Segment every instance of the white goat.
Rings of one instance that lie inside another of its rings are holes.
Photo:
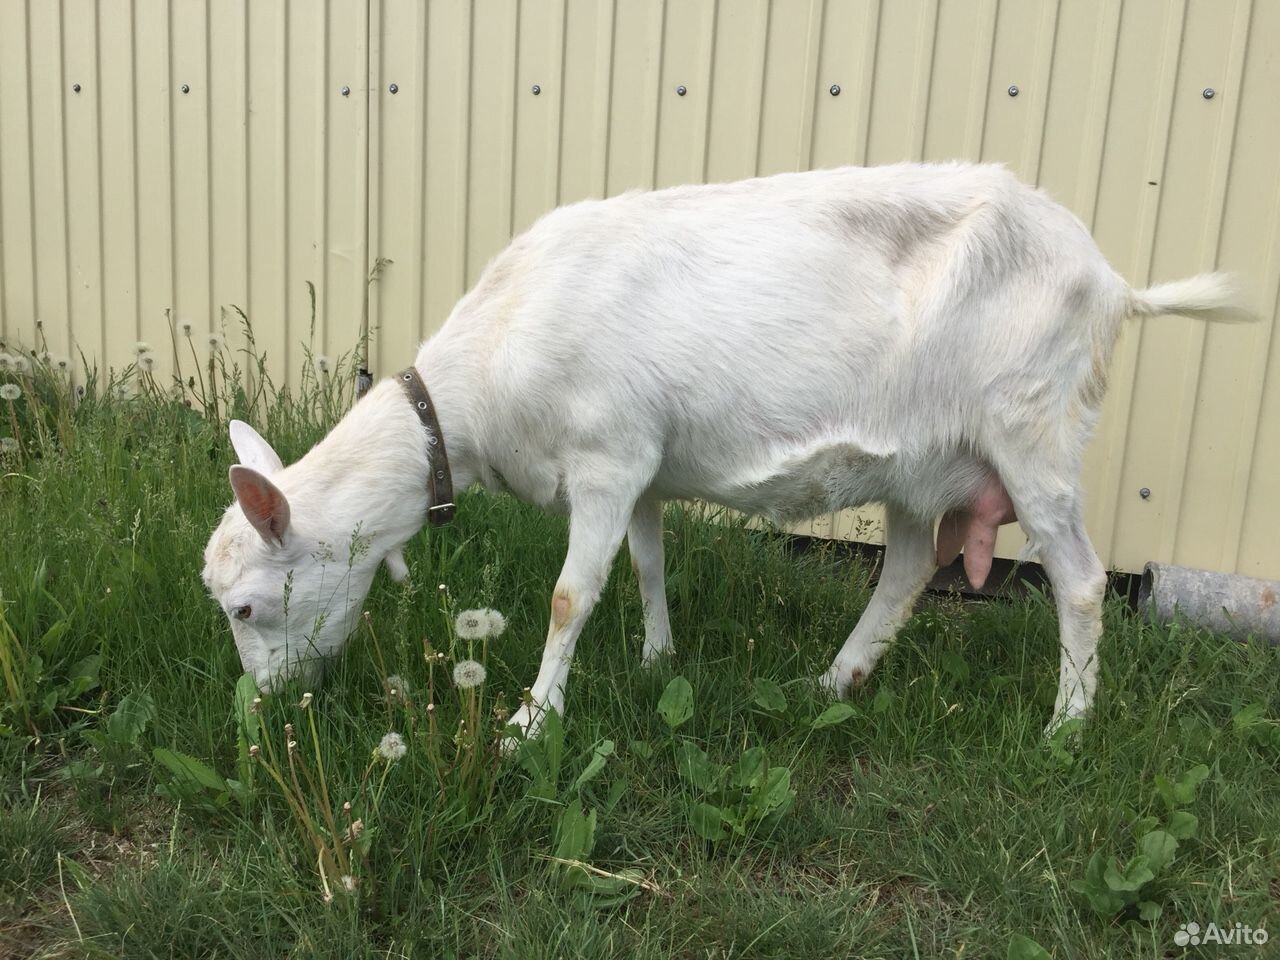
[[[545,707],[561,710],[574,646],[625,534],[643,598],[646,662],[672,648],[664,589],[661,504],[671,498],[698,498],[777,520],[794,520],[879,500],[888,508],[884,568],[871,602],[824,677],[841,697],[871,671],[941,559],[950,560],[964,542],[970,578],[985,578],[996,526],[1018,516],[1052,581],[1060,618],[1061,668],[1053,723],[1084,714],[1094,695],[1104,572],[1083,527],[1080,464],[1103,397],[1109,358],[1123,317],[1169,313],[1231,320],[1234,307],[1226,277],[1209,274],[1136,292],[1109,266],[1082,224],[1068,211],[998,166],[955,164],[838,169],[618,196],[557,209],[509,244],[418,354],[415,367],[430,390],[458,489],[480,484],[570,515],[569,550],[551,600],[549,633],[531,701],[512,720],[532,734]],[[264,688],[313,658],[335,652],[352,629],[380,559],[398,579],[406,573],[400,550],[426,521],[433,445],[398,381],[380,382],[302,459],[288,468],[250,427],[234,422],[230,434],[242,465],[230,468],[234,502],[206,547],[205,583],[229,617],[244,666]],[[934,523],[949,514],[935,549]]]

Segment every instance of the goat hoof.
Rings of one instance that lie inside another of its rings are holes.
[[[674,645],[669,641],[661,645],[650,645],[646,643],[643,649],[641,661],[642,667],[649,668],[656,666],[664,659],[674,654]]]

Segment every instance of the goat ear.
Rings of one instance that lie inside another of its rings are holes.
[[[281,491],[257,470],[241,465],[232,465],[229,470],[229,479],[237,500],[249,522],[264,540],[270,544],[281,543],[289,524],[290,510],[287,500]]]
[[[267,441],[248,424],[238,420],[231,420],[229,427],[231,442],[241,464],[265,475],[269,475],[283,469],[282,461]]]

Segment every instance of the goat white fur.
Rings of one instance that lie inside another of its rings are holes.
[[[875,500],[887,507],[887,558],[872,600],[824,678],[841,696],[870,672],[935,569],[934,522],[1002,482],[1053,584],[1060,619],[1061,667],[1053,724],[1085,714],[1094,694],[1105,574],[1084,530],[1079,466],[1101,404],[1112,347],[1125,316],[1173,313],[1212,319],[1235,319],[1234,294],[1223,275],[1205,275],[1136,292],[1111,268],[1076,216],[998,166],[952,163],[827,170],[618,196],[554,210],[497,256],[415,360],[434,401],[458,489],[477,483],[571,515],[568,553],[551,601],[549,633],[531,700],[512,720],[532,733],[546,707],[563,711],[570,657],[625,534],[644,604],[646,661],[672,648],[663,578],[662,502],[695,497],[777,520],[805,518]],[[243,662],[264,688],[315,656],[335,652],[350,631],[380,559],[402,577],[401,548],[425,522],[428,448],[420,422],[397,382],[382,381],[308,454],[288,468],[246,424],[232,424],[232,440],[242,462],[230,475],[237,498],[208,543],[204,580],[230,619]]]

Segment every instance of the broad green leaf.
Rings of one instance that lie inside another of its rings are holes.
[[[784,692],[778,683],[771,679],[765,678],[756,678],[753,683],[754,702],[767,711],[780,714],[787,710],[788,704]]]
[[[725,832],[721,809],[709,803],[702,802],[695,805],[690,812],[690,824],[695,833],[702,838],[713,841],[723,839]]]
[[[785,767],[774,767],[769,769],[762,784],[753,794],[748,809],[748,818],[762,820],[775,815],[780,816],[790,809],[795,797],[794,793],[790,788],[791,777],[790,770]]]
[[[1011,938],[1007,951],[1007,960],[1051,960],[1051,956],[1048,951],[1037,942],[1021,934],[1014,934]]]
[[[102,663],[102,656],[94,654],[86,657],[75,663],[68,672],[68,684],[65,692],[67,700],[73,699],[98,686],[100,682],[100,671]]]
[[[1132,825],[1135,835],[1140,837],[1159,826],[1159,819],[1153,816],[1144,816],[1133,820]]]
[[[1177,840],[1167,832],[1159,830],[1154,830],[1144,835],[1140,842],[1141,853],[1145,856],[1151,871],[1159,873],[1173,858],[1177,847]]]
[[[709,761],[706,753],[693,741],[683,739],[676,751],[676,765],[679,776],[701,790],[709,793],[714,791],[719,780],[721,768]]]
[[[1233,728],[1239,732],[1260,722],[1265,722],[1265,705],[1261,703],[1251,703],[1233,714],[1232,720]]]
[[[613,741],[605,739],[595,746],[592,756],[584,769],[574,783],[574,789],[578,790],[586,783],[593,779],[604,769],[608,757],[614,753],[615,745]]]
[[[166,748],[158,747],[153,750],[154,759],[179,779],[196,784],[206,789],[221,793],[229,790],[226,780],[207,764],[202,761],[183,753]]]
[[[1140,901],[1138,905],[1138,911],[1140,918],[1149,923],[1156,923],[1162,914],[1162,907],[1158,904],[1152,901]]]
[[[1104,878],[1109,889],[1116,893],[1128,893],[1135,892],[1154,879],[1154,875],[1150,868],[1146,855],[1136,855],[1123,870],[1117,860],[1113,859],[1104,873]]]
[[[1125,905],[1126,901],[1111,891],[1105,879],[1105,859],[1101,850],[1093,853],[1087,866],[1085,878],[1072,881],[1070,885],[1072,890],[1086,897],[1095,912],[1106,919],[1112,917]]]
[[[47,657],[52,657],[56,651],[59,641],[69,628],[70,622],[64,619],[56,622],[45,631],[39,643],[40,651]]]
[[[649,742],[641,740],[631,741],[628,751],[646,760],[652,758],[654,752],[652,746]]]
[[[1209,776],[1209,768],[1203,763],[1190,769],[1178,780],[1174,783],[1164,776],[1158,775],[1154,778],[1155,787],[1170,808],[1187,804],[1193,800],[1199,784]]]
[[[851,704],[840,702],[831,705],[812,721],[811,728],[815,730],[838,724],[856,715],[857,711]],[[878,713],[883,710],[875,710],[875,706],[879,701],[879,694],[873,704],[873,710]]]
[[[1198,827],[1198,817],[1186,811],[1174,811],[1170,816],[1167,828],[1168,833],[1177,839],[1182,840],[1189,839],[1195,835]]]
[[[734,783],[741,788],[748,788],[758,785],[765,774],[767,767],[765,752],[762,747],[753,747],[742,754],[734,771]]]
[[[583,813],[581,799],[575,798],[563,811],[560,818],[556,856],[567,860],[585,860],[589,855],[593,846],[596,826],[596,812]]]
[[[123,698],[107,721],[106,730],[107,736],[118,745],[137,745],[139,739],[150,723],[156,716],[156,710],[153,698],[146,692],[128,694]]]
[[[234,695],[235,713],[240,733],[249,745],[260,745],[260,717],[252,710],[253,701],[260,695],[253,674],[243,673],[237,682]]]
[[[885,713],[892,705],[894,698],[892,691],[886,687],[882,687],[877,693],[872,702],[872,712],[877,715]]]
[[[682,676],[676,676],[670,681],[659,700],[657,711],[670,730],[675,730],[690,719],[693,714],[693,691],[689,681]]]

